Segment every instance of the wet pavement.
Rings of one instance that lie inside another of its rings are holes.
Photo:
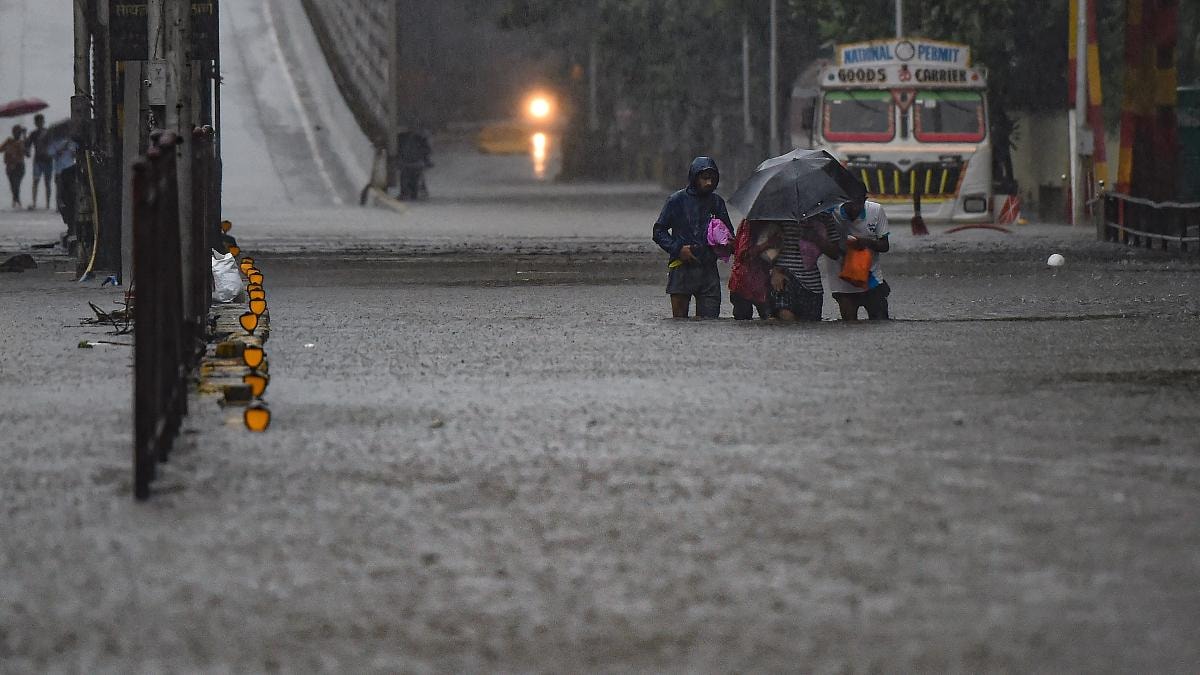
[[[0,389],[5,448],[0,644],[5,670],[464,671],[688,670],[1186,672],[1200,662],[1200,458],[1195,439],[1200,389],[1200,265],[1197,260],[1092,243],[1089,233],[1053,226],[913,238],[902,231],[885,261],[896,322],[859,325],[669,320],[663,259],[647,240],[657,200],[636,190],[615,195],[574,188],[491,208],[472,195],[415,205],[403,214],[327,209],[238,216],[237,232],[264,270],[272,316],[270,432],[252,436],[212,400],[195,402],[183,441],[148,505],[129,499],[128,347],[76,348],[104,331],[76,327],[88,301],[111,304],[119,294],[70,284],[67,261],[47,256],[39,271],[0,277]],[[4,213],[0,222],[29,239],[55,231],[52,221]],[[1043,262],[1055,250],[1069,261],[1056,272]]]

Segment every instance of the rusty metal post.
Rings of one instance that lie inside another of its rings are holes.
[[[158,228],[153,220],[157,214],[153,202],[153,187],[157,180],[153,163],[142,159],[133,166],[132,223],[136,245],[133,251],[133,275],[146,281],[138,284],[135,306],[133,411],[134,423],[133,481],[135,499],[144,500],[150,496],[150,485],[155,476],[158,457],[157,443],[162,395],[160,389],[161,377],[158,371],[162,364],[161,315],[160,285],[156,281],[160,273],[161,247],[156,237]]]

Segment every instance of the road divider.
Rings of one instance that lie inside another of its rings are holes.
[[[241,415],[243,426],[253,432],[264,432],[270,427],[271,411],[263,399],[270,383],[269,366],[265,346],[270,334],[270,323],[266,291],[263,285],[265,276],[253,257],[244,256],[239,259],[238,268],[245,283],[244,304],[238,302],[215,306],[210,322],[212,326],[212,344],[201,365],[200,394],[208,396],[219,396],[219,404],[226,407],[245,407]],[[232,229],[231,221],[223,221],[222,228],[226,234]]]

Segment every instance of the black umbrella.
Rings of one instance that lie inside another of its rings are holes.
[[[866,189],[862,182],[847,170],[835,157],[822,150],[797,149],[787,154],[764,161],[730,198],[729,202],[744,213],[749,220],[793,221],[798,222],[847,202],[866,199]]]

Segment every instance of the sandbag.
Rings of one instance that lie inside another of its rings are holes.
[[[223,303],[230,303],[237,299],[242,290],[241,276],[236,258],[230,253],[221,254],[214,250],[212,252],[213,298],[214,302]]]

